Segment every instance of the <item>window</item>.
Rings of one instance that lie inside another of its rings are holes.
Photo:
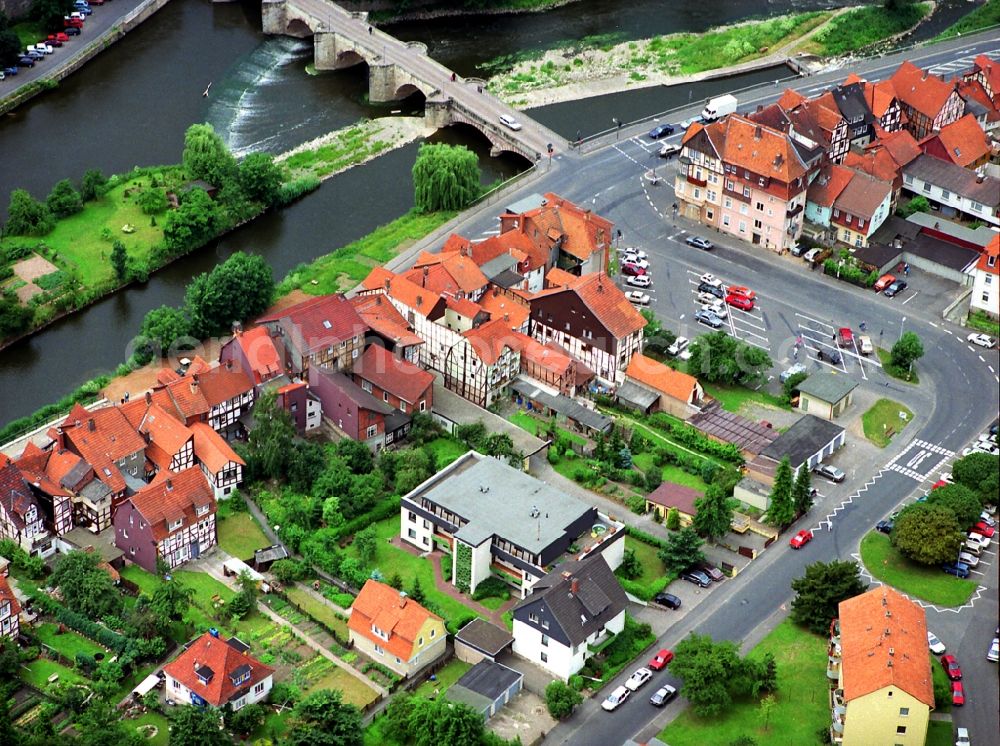
[[[909,712],[909,708],[905,707],[900,707],[899,712],[900,717],[904,717],[908,716]]]
[[[379,645],[375,645],[374,648],[375,653],[379,655],[384,655],[384,650]]]
[[[423,413],[426,409],[426,403],[423,399],[419,404],[419,411]]]
[[[732,207],[732,199],[728,197],[727,196],[724,200],[724,205],[727,209],[731,209]]]
[[[372,385],[370,381],[362,380],[361,384],[361,388],[368,393],[372,393]]]
[[[835,217],[835,218],[840,216],[840,210],[836,208],[833,211],[833,217]]]
[[[406,402],[401,400],[400,399],[400,403],[399,407],[400,411],[404,413],[407,411],[406,406]]]
[[[747,204],[743,203],[740,206],[740,214],[744,215],[748,215],[749,208]]]
[[[352,359],[357,359],[359,355],[359,351],[356,347],[352,352]]]
[[[540,658],[542,662],[546,662],[548,661],[548,657],[546,653],[541,651]]]
[[[430,632],[430,638],[432,638],[433,639],[436,635],[436,629],[431,629]]]
[[[708,200],[713,202],[717,201],[717,194],[716,192],[712,190],[708,190],[706,194],[707,194],[707,196]]]
[[[706,210],[706,218],[711,221],[714,217],[714,211],[710,209]]]
[[[531,622],[537,624],[539,621],[538,615],[535,613],[529,613],[528,618],[530,623]]]
[[[388,392],[383,392],[383,400],[384,402],[388,402]]]
[[[862,241],[862,237],[859,233],[855,238],[855,246],[857,247],[861,247],[863,242]]]
[[[988,292],[983,292],[982,297],[982,302],[985,303],[989,303],[990,298],[989,297],[989,292],[987,291]]]
[[[764,205],[763,203],[758,201],[756,204],[756,210],[759,211],[763,211],[764,209]]]
[[[346,340],[344,340],[340,342],[340,348],[342,349],[346,348]]]
[[[866,221],[862,218],[859,218],[859,228],[864,228],[865,222]]]
[[[851,234],[848,230],[844,230],[843,233],[843,238],[842,240],[847,243],[849,243]]]
[[[728,179],[727,179],[725,183],[725,187],[726,189],[731,191],[735,191],[735,186],[733,181]]]
[[[377,425],[372,425],[367,428],[367,437],[370,438],[377,436]]]
[[[126,539],[130,538],[129,537],[127,530],[123,529],[123,537]]]
[[[983,205],[982,204],[975,201],[973,201],[971,207],[972,211],[982,211],[983,207]]]
[[[168,525],[168,530],[172,532],[178,529],[182,526],[183,522],[183,517],[172,522]]]
[[[541,639],[541,645],[547,647],[549,643],[549,638],[546,634],[542,634]]]
[[[744,185],[743,189],[743,193],[744,197],[749,198],[750,196],[750,188]]]
[[[987,266],[992,267],[996,266],[997,260],[997,256],[995,255],[990,255],[987,259]]]
[[[754,219],[754,228],[758,230],[762,228],[762,221],[758,219]]]
[[[265,686],[265,682],[260,682],[254,686],[253,690],[254,694],[261,694],[264,690]]]
[[[409,538],[414,539],[416,539],[416,532],[414,529],[410,528],[407,533]]]
[[[896,731],[896,735],[901,735],[906,733],[906,726],[897,726]]]
[[[589,329],[585,329],[582,333],[583,338],[590,339],[594,338],[593,337],[592,333]]]
[[[746,232],[746,222],[744,221],[740,221],[739,224],[739,232],[744,233]]]
[[[417,644],[419,646],[423,646],[423,637],[418,637]]]
[[[694,195],[694,199],[700,199],[700,189],[695,187],[693,197]]]
[[[409,520],[412,522],[416,522],[417,518],[416,514],[412,511],[408,511],[409,516]]]
[[[931,192],[931,186],[930,184],[925,182],[923,185],[923,190],[926,194]]]
[[[543,629],[549,629],[549,623],[548,621],[543,619],[541,622],[541,625]]]
[[[730,226],[730,218],[728,215],[724,215],[723,218],[723,225],[727,227]]]
[[[942,199],[949,199],[951,195],[949,191],[945,189],[942,189]]]
[[[910,175],[904,175],[904,182],[908,184],[912,184],[913,182],[913,177]]]

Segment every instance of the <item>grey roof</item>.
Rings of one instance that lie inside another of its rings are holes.
[[[457,682],[446,691],[445,698],[450,701],[468,706],[486,718],[493,703],[492,700],[476,692],[458,685]]]
[[[504,538],[537,555],[563,537],[569,525],[594,509],[576,498],[494,458],[470,451],[459,458],[451,465],[408,494],[405,499],[415,502],[426,499],[469,521],[454,536],[476,546],[493,535]]]
[[[660,392],[654,392],[630,380],[627,380],[619,386],[615,394],[617,399],[626,403],[631,404],[643,410],[647,409],[658,400],[660,396]]]
[[[841,426],[829,421],[812,415],[806,414],[762,451],[762,455],[777,461],[788,455],[793,470],[797,468],[839,436],[845,430]]]
[[[875,119],[868,106],[860,82],[835,87],[832,92],[835,103],[843,117],[855,127],[859,121],[870,125]]]
[[[811,374],[798,385],[799,392],[810,395],[828,403],[835,404],[850,394],[859,384],[845,375],[831,370],[824,369],[816,373]]]
[[[490,703],[494,701],[513,685],[523,678],[523,674],[508,667],[488,660],[483,660],[466,672],[455,684],[489,699]]]
[[[519,377],[510,384],[511,389],[529,398],[537,401],[572,420],[581,424],[592,430],[603,432],[609,431],[613,423],[612,419],[598,412],[588,409],[572,399],[563,395],[554,395],[542,390],[537,384]]]
[[[84,487],[80,489],[79,494],[93,502],[99,502],[105,498],[111,492],[110,488],[106,484],[95,478],[88,482]]]
[[[513,637],[504,629],[484,619],[477,617],[464,626],[455,636],[456,642],[461,642],[473,648],[490,656],[496,656],[505,648],[513,642]]]
[[[581,644],[627,607],[627,597],[604,558],[601,554],[593,554],[584,559],[564,562],[534,585],[531,594],[514,608],[515,617],[519,610],[531,607],[540,602],[544,603],[552,616],[572,645]],[[573,579],[578,581],[578,591],[574,594],[571,590]]]
[[[909,216],[906,221],[917,225],[923,228],[928,228],[981,247],[987,246],[996,234],[988,225],[982,225],[974,230],[936,215],[922,212],[916,212]]]
[[[397,409],[392,409],[392,411],[385,416],[385,431],[391,433],[401,428],[410,423],[412,419],[410,415],[404,413]]]
[[[908,175],[948,190],[953,193],[965,197],[994,208],[1000,205],[1000,181],[986,176],[981,182],[975,172],[923,153],[903,168],[904,175]]]
[[[505,270],[489,279],[496,285],[508,289],[516,286],[525,281],[523,276],[511,270]]]
[[[328,381],[336,387],[353,402],[366,409],[388,415],[393,412],[393,408],[385,402],[376,398],[370,393],[364,390],[344,374],[340,372],[318,367],[317,371],[328,379]]]
[[[254,559],[255,563],[261,563],[275,561],[281,559],[289,558],[289,554],[286,548],[282,545],[273,545],[266,548],[255,550],[254,555]]]
[[[856,172],[852,178],[838,196],[834,199],[833,206],[841,211],[870,220],[874,215],[878,208],[890,195],[892,191],[892,183],[878,180],[863,172]]]
[[[543,195],[538,193],[532,193],[506,207],[505,212],[516,214],[524,213],[540,207],[545,203],[545,199]]]
[[[504,253],[497,256],[481,265],[480,270],[489,280],[493,281],[495,277],[503,272],[511,269],[517,265],[517,260],[509,254]]]

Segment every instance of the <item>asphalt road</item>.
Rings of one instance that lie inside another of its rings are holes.
[[[623,243],[649,252],[654,282],[652,307],[668,328],[689,337],[708,329],[692,325],[691,280],[705,270],[733,283],[748,285],[759,294],[759,310],[747,318],[737,317],[729,331],[766,347],[777,364],[773,376],[789,364],[794,337],[803,333],[810,348],[828,343],[823,333],[843,324],[855,328],[864,319],[876,344],[882,329],[886,348],[894,342],[901,327],[917,331],[927,352],[918,365],[921,385],[914,387],[886,378],[877,365],[848,356],[846,371],[879,392],[909,405],[918,418],[886,452],[884,463],[853,474],[849,446],[834,459],[850,475],[845,487],[820,490],[833,494],[796,526],[816,529],[816,538],[800,552],[791,551],[783,540],[756,560],[734,580],[723,584],[659,638],[658,647],[673,647],[691,630],[751,647],[785,616],[791,600],[790,582],[803,574],[807,563],[855,556],[861,538],[879,520],[933,481],[948,464],[948,452],[958,452],[996,417],[1000,404],[997,350],[984,352],[965,343],[965,330],[941,320],[941,298],[928,294],[890,299],[805,270],[801,262],[791,261],[720,235],[708,235],[718,246],[710,253],[684,245],[685,231],[698,227],[671,220],[672,189],[669,180],[653,186],[645,175],[653,165],[663,165],[638,144],[648,126],[623,133],[620,140],[587,156],[562,156],[541,178],[507,200],[511,203],[531,192],[554,191],[611,219],[624,233]],[[998,691],[996,670],[984,658],[997,621],[997,583],[994,554],[991,568],[978,578],[984,587],[972,606],[957,610],[927,608],[928,624],[964,664],[968,704],[954,712],[955,723],[969,727],[977,743],[996,734]],[[660,674],[612,714],[600,710],[600,697],[585,702],[571,720],[556,727],[546,740],[558,744],[605,746],[633,737],[641,742],[656,734],[683,706],[675,702],[661,711],[648,704],[648,696],[663,683],[681,684],[668,673]],[[981,51],[1000,55],[1000,41],[992,38],[962,41],[934,51],[910,55],[914,63],[952,73]],[[470,218],[461,228],[472,239],[496,233],[495,209]],[[893,72],[901,57],[861,63],[853,70],[872,81]],[[810,95],[843,79],[847,70],[803,79],[797,89]],[[741,101],[741,108],[773,101],[782,91],[773,88],[754,99]],[[919,465],[908,475],[884,466],[895,459],[902,465],[912,460]],[[826,521],[831,501],[850,496],[852,501]],[[606,692],[618,685],[643,661],[638,661],[606,687]]]

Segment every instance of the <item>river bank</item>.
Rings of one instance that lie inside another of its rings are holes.
[[[443,7],[432,1],[419,8],[400,12],[392,2],[340,2],[342,6],[352,11],[369,12],[371,21],[379,23],[395,23],[434,20],[443,18],[489,16],[516,15],[539,13],[569,5],[580,0],[509,0],[505,5],[488,8],[475,8]]]

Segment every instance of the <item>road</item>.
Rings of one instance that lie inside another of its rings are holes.
[[[792,596],[789,582],[803,574],[806,563],[856,556],[860,540],[875,524],[947,468],[948,452],[958,452],[996,417],[1000,404],[997,351],[984,352],[965,343],[965,330],[941,320],[941,285],[913,274],[909,293],[892,300],[806,270],[804,265],[716,234],[709,237],[719,245],[712,253],[695,249],[682,242],[693,225],[671,221],[672,176],[654,187],[645,175],[658,162],[641,143],[646,126],[622,133],[620,140],[583,157],[574,153],[561,158],[537,181],[506,199],[509,204],[532,192],[554,191],[611,219],[624,233],[623,243],[649,251],[653,272],[654,309],[672,331],[691,337],[702,330],[692,325],[691,278],[705,271],[758,291],[760,310],[733,323],[730,332],[766,347],[777,364],[773,375],[791,362],[791,348],[798,334],[808,337],[807,348],[820,347],[834,327],[865,321],[877,344],[880,330],[887,348],[904,328],[920,335],[926,351],[918,366],[921,383],[916,388],[885,377],[877,365],[848,355],[846,370],[866,387],[908,404],[917,418],[885,453],[882,464],[862,465],[852,474],[849,447],[836,458],[851,477],[843,488],[823,489],[831,494],[798,525],[815,528],[817,538],[798,553],[781,542],[683,616],[658,639],[659,647],[673,647],[692,630],[751,647],[786,615]],[[955,722],[983,735],[996,732],[997,674],[983,659],[997,619],[996,565],[979,579],[985,587],[973,606],[959,611],[927,608],[928,622],[965,665],[969,704],[954,712]],[[680,683],[664,673],[612,714],[601,711],[599,698],[586,701],[570,720],[550,732],[547,742],[580,746],[619,744],[631,736],[642,742],[657,734],[682,706],[675,703],[661,711],[648,705],[648,693],[663,683]],[[980,52],[1000,53],[996,38],[978,38],[910,56],[915,63],[953,72],[955,59],[965,66]],[[475,213],[459,227],[464,236],[480,238],[497,233],[496,208]],[[860,63],[854,71],[874,81],[896,69],[901,56]],[[848,72],[805,78],[797,88],[810,96],[844,78]],[[772,88],[741,103],[741,108],[773,101],[782,91]],[[607,692],[624,681],[631,668],[607,686]],[[693,110],[676,114],[677,121],[697,112]],[[833,515],[833,509],[848,497],[852,499]]]

